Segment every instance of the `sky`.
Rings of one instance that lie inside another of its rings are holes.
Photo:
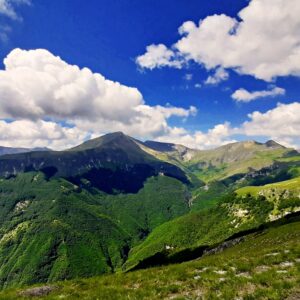
[[[249,140],[263,142],[272,139],[286,146],[300,149],[300,4],[299,0],[154,0],[150,1],[140,0],[0,0],[0,145],[16,147],[48,147],[59,150],[74,146],[89,138],[94,138],[110,132],[120,131],[143,140],[149,139],[182,144],[193,148],[204,149],[214,148],[230,142]]]

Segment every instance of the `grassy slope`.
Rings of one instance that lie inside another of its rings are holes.
[[[272,191],[279,190],[277,191],[282,190],[282,191],[287,190],[295,192],[300,192],[300,177],[296,178],[280,182],[269,184],[262,186],[249,186],[241,188],[236,191],[237,194],[242,196],[247,194],[248,193],[252,194],[252,195],[256,196],[263,190],[274,190]]]
[[[98,192],[94,190],[90,193],[62,179],[45,180],[43,173],[25,173],[9,179],[0,179],[0,285],[4,287],[39,282],[53,281],[67,278],[84,277],[113,271],[121,267],[131,246],[143,237],[143,232],[149,232],[156,226],[186,212],[188,208],[185,189],[182,183],[174,179],[163,176],[149,179],[142,190],[137,194],[113,196]]]
[[[267,197],[246,194],[240,195],[230,195],[219,203],[215,207],[197,212],[193,212],[163,224],[155,229],[147,238],[144,242],[131,250],[129,257],[125,264],[125,268],[130,269],[135,267],[150,259],[157,253],[162,253],[170,258],[188,248],[191,249],[198,247],[210,245],[221,241],[242,230],[250,229],[269,221],[275,220],[290,212],[297,211],[300,205],[300,201],[299,197],[294,198],[288,197],[282,197],[281,193],[275,200]],[[166,251],[167,246],[171,247],[171,250]]]
[[[300,282],[300,221],[275,228],[271,228],[260,234],[253,234],[247,237],[244,242],[217,254],[202,257],[201,259],[185,263],[132,272],[125,274],[118,274],[66,282],[62,282],[55,284],[56,289],[46,297],[37,297],[37,299],[126,299],[201,299],[208,300],[220,299],[229,300],[236,299],[261,300],[265,299],[276,300],[286,299],[289,295],[297,295]],[[21,295],[19,290],[11,290],[0,293],[0,299],[6,300],[21,299],[29,299]]]

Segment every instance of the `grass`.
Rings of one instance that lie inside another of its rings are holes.
[[[265,230],[259,234],[253,234],[247,237],[244,242],[213,255],[204,256],[200,259],[185,263],[153,268],[121,274],[108,275],[86,279],[80,279],[55,283],[55,290],[48,295],[43,297],[36,297],[36,299],[144,299],[198,299],[209,300],[220,299],[229,300],[236,299],[263,300],[267,299],[274,300],[281,300],[296,292],[300,282],[300,221]],[[22,290],[13,289],[0,292],[0,299],[6,300],[21,299],[29,299],[22,295]]]
[[[252,195],[257,196],[263,190],[284,190],[295,191],[300,191],[300,177],[296,178],[295,178],[288,180],[275,183],[269,184],[262,186],[249,186],[241,188],[236,191],[237,194],[242,196],[245,195],[249,193]]]
[[[248,186],[237,190],[236,193],[241,197],[247,197],[248,194],[254,197],[263,197],[274,204],[274,208],[271,214],[280,216],[290,211],[300,211],[300,200],[299,196],[300,190],[300,177],[276,183],[264,185],[265,186]]]

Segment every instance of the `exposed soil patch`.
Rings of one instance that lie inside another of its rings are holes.
[[[35,297],[43,296],[47,295],[51,292],[57,289],[57,287],[55,286],[43,286],[39,287],[31,288],[21,291],[19,294],[20,296]]]

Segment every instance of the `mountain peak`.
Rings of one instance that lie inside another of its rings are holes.
[[[102,137],[109,136],[119,137],[128,136],[126,135],[121,131],[117,131],[115,132],[109,133],[102,136]]]
[[[99,137],[92,139],[86,141],[79,145],[75,147],[70,149],[72,151],[79,151],[91,149],[100,147],[115,142],[113,143],[118,143],[122,144],[122,141],[127,141],[131,140],[131,138],[120,131],[117,132],[109,133]]]
[[[273,140],[268,140],[265,144],[267,147],[272,148],[286,148]]]

